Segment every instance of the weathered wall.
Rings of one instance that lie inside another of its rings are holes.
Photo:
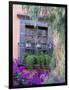
[[[22,6],[20,5],[13,5],[13,61],[16,57],[17,60],[18,56],[18,46],[19,40],[19,36],[20,30],[19,32],[20,28],[20,21],[18,17],[17,18],[17,14],[23,14],[24,12],[22,10]]]

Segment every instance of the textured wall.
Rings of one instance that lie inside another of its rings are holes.
[[[22,10],[22,6],[20,5],[13,5],[13,59],[18,58],[18,48],[19,36],[20,30],[19,32],[20,28],[20,21],[18,17],[17,18],[17,14],[23,14],[24,12]]]

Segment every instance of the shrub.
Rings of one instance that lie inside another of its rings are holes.
[[[49,65],[51,61],[51,58],[48,54],[41,52],[39,53],[39,57],[38,57],[40,62],[40,66],[42,69],[48,67],[49,69]]]
[[[49,68],[50,68],[49,65],[50,67],[51,57],[47,54],[45,54],[45,61],[44,61],[46,66]]]
[[[26,60],[26,64],[29,69],[33,69],[34,59],[34,55],[28,55],[25,60]]]
[[[25,63],[28,68],[29,69],[33,69],[35,66],[37,68],[38,65],[40,69],[42,69],[47,68],[45,67],[51,68],[49,67],[51,62],[51,57],[47,54],[42,53],[44,52],[37,52],[37,53],[33,55],[31,54],[26,54],[28,55],[25,54],[24,58],[25,56]]]
[[[39,58],[40,62],[40,68],[43,68],[41,69],[45,68],[45,64],[44,66],[45,62],[45,56],[43,52],[40,52]]]

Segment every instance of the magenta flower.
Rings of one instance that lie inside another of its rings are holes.
[[[21,61],[20,60],[17,60],[16,62],[13,62],[13,82],[14,82],[14,84],[15,86],[19,84],[20,85],[20,84],[25,85],[26,84],[26,85],[33,85],[33,84],[43,84],[48,77],[49,75],[49,71],[44,71],[44,70],[36,70],[36,72],[34,73],[34,75],[32,75],[32,71],[28,71],[28,72],[27,71],[23,72],[23,70],[26,70],[27,68],[26,66],[22,65]],[[31,76],[32,75],[32,76]]]

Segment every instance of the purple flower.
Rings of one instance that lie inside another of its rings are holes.
[[[19,69],[21,73],[25,68],[26,70],[26,67],[24,66],[20,66]]]
[[[37,76],[38,77],[34,77],[32,81],[34,84],[41,84],[42,82],[42,80]]]
[[[25,68],[26,70],[26,67],[22,65],[21,60],[17,60],[16,58],[16,62],[13,62],[13,73],[18,72],[22,72]]]
[[[13,74],[16,74],[14,73],[19,72],[19,70],[16,64],[17,63],[13,63]]]
[[[27,67],[21,64],[23,63],[19,60],[16,60],[16,62],[13,62],[13,80],[15,84],[15,85],[21,82],[23,84],[31,85],[34,84],[43,84],[46,79],[46,77],[47,79],[49,75],[49,71],[40,70],[39,68],[39,70],[35,70],[35,72],[31,71],[30,71],[26,68]]]
[[[17,59],[15,59],[16,61],[17,66],[18,65],[22,64],[21,60]]]
[[[31,73],[24,73],[23,71],[22,76],[27,79]]]

